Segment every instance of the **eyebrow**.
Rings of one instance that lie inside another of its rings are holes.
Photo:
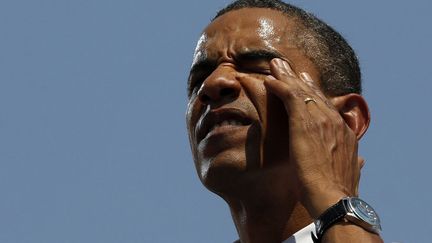
[[[282,55],[278,52],[274,50],[270,50],[263,49],[259,50],[249,50],[238,53],[234,58],[235,60],[240,62],[247,61],[257,61],[261,60],[270,61],[275,58],[282,58]],[[198,70],[200,70],[215,67],[217,64],[217,60],[213,59],[209,59],[203,58],[203,59],[198,61],[191,67],[190,74]]]
[[[241,62],[244,61],[259,61],[261,60],[270,61],[275,58],[282,58],[282,55],[278,52],[274,50],[260,49],[262,50],[250,50],[242,52],[241,52],[237,55],[235,59]]]

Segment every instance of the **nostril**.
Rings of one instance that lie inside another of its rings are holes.
[[[223,97],[231,96],[235,93],[234,89],[230,88],[224,88],[220,90],[220,96]]]

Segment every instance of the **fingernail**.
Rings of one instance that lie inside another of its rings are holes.
[[[295,76],[295,73],[294,72],[287,61],[283,60],[282,61],[283,65],[287,73],[291,76]]]
[[[307,82],[313,83],[314,81],[310,75],[306,72],[304,72],[300,73],[300,75],[301,79]]]
[[[278,67],[283,68],[284,68],[283,60],[279,58],[275,58],[273,59]]]
[[[271,75],[267,75],[266,79],[267,78],[269,80],[276,80],[276,78],[275,77]]]
[[[276,65],[280,68],[286,73],[291,76],[296,76],[294,72],[291,68],[289,64],[286,60],[279,58],[275,58]]]

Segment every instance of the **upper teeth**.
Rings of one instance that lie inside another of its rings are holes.
[[[235,120],[225,120],[223,121],[218,123],[214,125],[214,127],[212,129],[217,127],[229,125],[241,125],[243,124],[239,121]]]

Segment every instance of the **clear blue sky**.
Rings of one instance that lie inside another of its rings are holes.
[[[197,242],[210,243],[231,242],[237,238],[227,207],[223,201],[203,188],[197,178],[190,155],[186,132],[184,115],[186,104],[185,82],[194,47],[199,34],[217,10],[230,2],[225,0],[214,1],[188,0],[179,1],[97,0],[0,0],[0,243],[72,243]],[[367,160],[362,174],[361,194],[382,216],[385,242],[421,243],[429,242],[432,228],[431,157],[432,117],[431,98],[432,4],[429,0],[397,1],[357,1],[329,0],[325,1],[292,1],[322,18],[342,33],[358,53],[363,70],[365,94],[371,109],[373,122],[361,145],[361,153]]]

